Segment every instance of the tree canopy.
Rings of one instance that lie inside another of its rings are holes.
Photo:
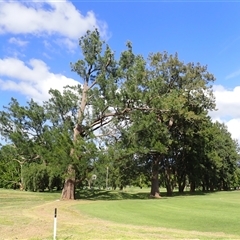
[[[214,76],[208,72],[207,67],[200,64],[186,63],[180,61],[177,54],[171,55],[166,52],[151,53],[146,60],[142,55],[134,54],[132,43],[127,42],[125,51],[121,53],[119,59],[115,59],[115,53],[100,37],[97,30],[87,32],[79,41],[79,45],[82,52],[82,59],[70,65],[73,72],[77,74],[80,80],[78,86],[66,86],[62,92],[54,89],[49,90],[50,98],[41,104],[31,100],[22,107],[14,97],[0,113],[1,136],[8,139],[9,144],[0,148],[1,182],[0,187],[15,187],[19,184],[22,189],[37,191],[62,189],[62,198],[69,199],[74,199],[75,187],[94,184],[99,187],[108,186],[121,189],[127,185],[146,186],[151,187],[150,195],[154,197],[160,197],[159,185],[166,187],[169,196],[175,187],[182,193],[187,185],[193,191],[199,188],[203,190],[228,189],[239,185],[239,153],[238,144],[231,136],[224,124],[214,123],[208,115],[209,111],[215,110],[215,101],[212,89],[212,85],[215,80]],[[108,176],[106,180],[106,168]]]

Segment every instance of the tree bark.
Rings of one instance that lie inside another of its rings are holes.
[[[64,185],[62,192],[62,194],[61,198],[64,200],[74,200],[75,198],[75,182],[71,179],[66,179]]]
[[[153,160],[152,169],[152,173],[151,184],[151,188],[150,197],[158,198],[162,197],[160,196],[159,183],[159,177],[158,179],[159,171],[159,159],[155,159]]]
[[[63,190],[62,188],[62,192],[61,199],[66,200],[74,200],[75,198],[75,170],[73,166],[71,165],[69,165],[68,168],[68,176],[65,180]]]

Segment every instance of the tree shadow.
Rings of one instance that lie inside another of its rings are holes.
[[[115,191],[107,190],[86,189],[78,189],[76,192],[75,197],[76,199],[87,200],[97,201],[98,200],[138,200],[136,199],[142,200],[151,199],[155,199],[154,197],[150,197],[149,192],[136,192],[121,191],[113,190]],[[204,196],[208,194],[215,193],[213,192],[207,192],[197,191],[193,192],[187,191],[182,193],[174,192],[173,192],[171,196],[168,196],[166,192],[161,192],[161,198],[159,199],[166,198],[178,197],[187,196]]]
[[[133,193],[121,191],[116,191],[102,190],[90,189],[86,189],[84,190],[77,190],[75,196],[76,199],[89,200],[117,200],[136,199],[148,199],[149,195],[148,193],[144,192],[137,192]]]
[[[177,192],[173,192],[172,195],[168,195],[167,192],[162,192],[161,195],[163,197],[174,197],[189,196],[204,196],[212,192],[195,191],[195,192],[186,191],[181,193]]]

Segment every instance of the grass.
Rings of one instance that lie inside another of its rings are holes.
[[[199,195],[189,196],[181,196],[169,198],[165,197],[159,200],[142,200],[140,201],[135,199],[131,200],[113,201],[94,201],[96,202],[76,206],[80,211],[93,217],[97,217],[106,220],[119,223],[123,223],[137,225],[145,225],[153,227],[158,227],[173,228],[187,230],[193,230],[205,232],[222,232],[230,234],[235,234],[240,236],[239,220],[240,212],[240,192],[234,191],[236,192],[217,192],[212,194],[208,194],[204,196]]]
[[[148,199],[148,190],[144,189],[143,190],[130,188],[126,191],[96,191],[86,190],[78,192],[76,196],[81,197],[81,200],[75,201],[57,201],[61,193],[34,193],[0,189],[0,239],[52,239],[54,207],[58,207],[58,229],[57,233],[58,239],[177,239],[240,239],[239,217],[240,213],[240,191],[220,192],[205,194],[199,192],[194,195],[185,194],[180,196],[176,194],[174,197],[166,197],[165,193],[161,199]]]

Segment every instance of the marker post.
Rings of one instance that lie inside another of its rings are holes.
[[[53,236],[53,240],[56,240],[57,224],[57,208],[55,208],[54,215],[54,227]]]

